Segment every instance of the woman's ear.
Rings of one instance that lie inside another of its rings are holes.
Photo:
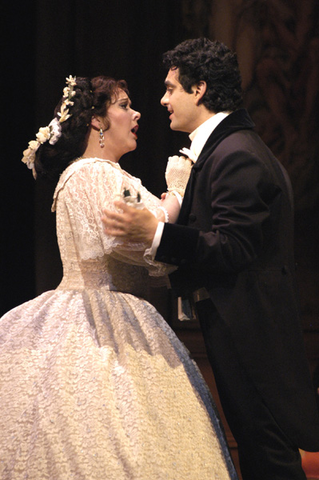
[[[103,131],[104,132],[109,129],[110,125],[109,121],[108,121],[107,117],[100,117],[92,116],[91,123],[91,125],[94,130],[98,130],[102,129]]]
[[[92,116],[91,121],[91,125],[94,129],[99,130],[100,130],[101,126],[101,122],[99,118],[94,116]]]

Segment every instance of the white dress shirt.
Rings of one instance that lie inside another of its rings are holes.
[[[230,112],[220,112],[215,114],[203,123],[189,135],[191,142],[190,149],[184,148],[179,151],[189,158],[195,163],[209,137],[213,131],[218,125],[222,120],[228,116]],[[158,246],[160,243],[164,226],[164,222],[159,222],[153,240],[152,245],[149,252],[154,260],[157,250]]]

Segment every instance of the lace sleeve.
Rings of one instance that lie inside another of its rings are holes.
[[[167,273],[166,267],[157,262],[147,262],[143,256],[146,246],[142,244],[131,244],[124,248],[121,241],[104,233],[101,219],[104,208],[115,210],[114,201],[117,195],[121,195],[124,189],[129,189],[132,195],[137,195],[138,191],[142,195],[144,206],[154,213],[160,204],[160,200],[145,189],[139,180],[123,171],[119,165],[111,162],[91,159],[90,161],[77,161],[64,173],[59,182],[56,190],[52,209],[54,210],[57,202],[62,202],[66,210],[77,250],[82,260],[87,260],[109,254],[127,263],[146,266],[153,275],[163,275]]]

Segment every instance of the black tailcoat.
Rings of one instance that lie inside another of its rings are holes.
[[[294,445],[307,450],[319,450],[319,423],[312,384],[305,354],[298,309],[298,297],[295,286],[295,267],[293,251],[293,208],[290,182],[284,169],[253,129],[254,125],[245,109],[234,112],[224,119],[211,134],[192,170],[177,224],[165,224],[162,239],[156,255],[156,260],[180,266],[171,276],[172,287],[176,294],[184,296],[201,287],[206,287],[220,318],[229,329],[242,366],[280,427]],[[222,357],[219,362],[222,369]]]

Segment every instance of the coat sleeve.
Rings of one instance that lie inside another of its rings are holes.
[[[161,242],[157,251],[156,259],[187,268],[208,272],[237,272],[245,268],[257,258],[267,240],[267,234],[273,200],[282,192],[275,182],[270,170],[263,161],[252,152],[241,150],[236,150],[224,155],[218,161],[216,156],[208,159],[203,169],[197,173],[191,211],[189,217],[195,219],[193,226],[175,225],[165,225]]]

